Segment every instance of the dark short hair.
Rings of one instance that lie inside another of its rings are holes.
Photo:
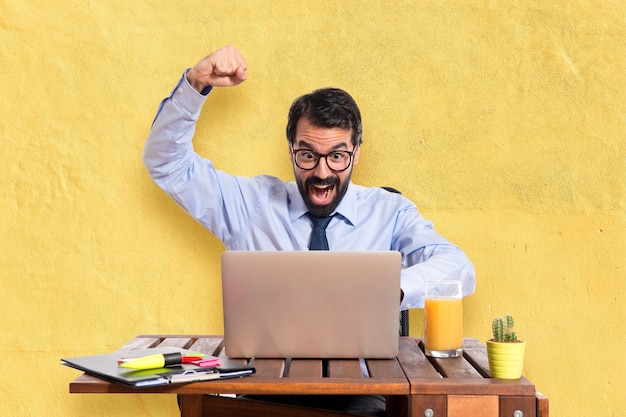
[[[362,126],[360,110],[352,97],[346,92],[337,88],[323,88],[302,96],[296,99],[290,108],[286,130],[287,139],[291,143],[295,143],[296,127],[298,122],[304,115],[308,118],[311,124],[318,127],[329,128],[333,128],[337,127],[352,131],[352,142],[355,147],[362,143]]]

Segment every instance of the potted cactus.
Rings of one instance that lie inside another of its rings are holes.
[[[513,330],[514,322],[513,318],[509,314],[504,316],[495,318],[492,323],[493,338],[487,341],[487,348],[488,358],[491,376],[495,378],[506,379],[516,379],[520,378],[522,374],[525,346],[525,342],[518,339],[516,334]]]

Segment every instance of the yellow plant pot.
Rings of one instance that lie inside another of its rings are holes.
[[[487,349],[490,371],[492,378],[509,379],[519,379],[522,374],[525,348],[525,341],[511,342],[496,342],[488,339],[487,344]]]

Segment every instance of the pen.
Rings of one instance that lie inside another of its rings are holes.
[[[117,363],[119,367],[139,370],[146,369],[154,369],[183,364],[201,360],[205,355],[200,353],[184,354],[177,352],[151,355],[135,358],[122,358],[118,359]]]

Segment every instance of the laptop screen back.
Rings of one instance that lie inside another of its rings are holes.
[[[230,357],[287,358],[392,358],[398,354],[401,255],[396,251],[347,252],[327,251],[227,251],[222,254],[222,273],[225,343],[226,354]]]

